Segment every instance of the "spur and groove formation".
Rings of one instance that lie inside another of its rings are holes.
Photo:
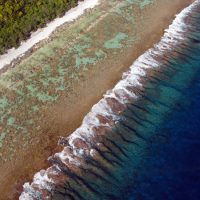
[[[20,197],[20,200],[27,200],[68,199],[73,200],[118,199],[120,195],[131,180],[140,165],[146,155],[146,151],[154,141],[159,126],[164,120],[184,94],[184,90],[190,83],[200,69],[199,63],[200,59],[198,54],[200,50],[200,27],[198,23],[200,19],[200,0],[197,0],[178,15],[170,27],[166,31],[160,42],[155,45],[136,60],[127,72],[124,73],[122,79],[112,90],[108,91],[100,101],[92,107],[91,111],[86,115],[81,126],[67,138],[61,138],[58,143],[64,147],[63,151],[55,154],[49,158],[49,162],[53,165],[46,170],[42,170],[35,175],[32,183],[25,183],[24,190]]]

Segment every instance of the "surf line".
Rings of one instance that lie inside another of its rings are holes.
[[[36,173],[33,179],[32,183],[25,183],[23,192],[20,197],[19,200],[48,199],[114,199],[123,186],[125,174],[129,177],[134,164],[137,164],[138,160],[142,158],[143,151],[149,140],[152,135],[150,127],[154,130],[154,125],[158,125],[161,117],[171,108],[170,105],[174,103],[181,95],[181,88],[177,85],[172,85],[171,80],[175,80],[178,76],[181,87],[185,84],[190,81],[195,72],[194,70],[186,77],[182,78],[182,73],[177,73],[178,66],[176,66],[176,62],[172,59],[179,55],[179,51],[184,44],[189,50],[191,46],[199,48],[198,43],[195,44],[191,42],[200,41],[199,34],[191,35],[196,31],[200,31],[196,24],[190,21],[198,22],[199,18],[200,4],[200,0],[196,0],[195,2],[181,12],[165,32],[159,43],[155,44],[153,48],[149,49],[134,62],[128,71],[123,74],[122,79],[112,90],[108,91],[100,101],[92,107],[91,111],[86,115],[80,127],[68,137],[60,139],[59,144],[64,146],[64,150],[48,158],[52,165],[47,169]],[[153,86],[158,89],[153,92],[159,92],[154,96],[148,96],[145,90],[149,87],[150,92]],[[188,59],[195,59],[188,57],[186,60],[182,59],[183,64],[182,67],[191,68]],[[167,94],[169,98],[164,98],[169,90],[174,92]],[[166,93],[159,89],[164,88],[168,88]],[[193,67],[195,70],[199,63],[198,61]],[[189,73],[182,68],[183,73]],[[159,75],[166,77],[162,80]],[[159,107],[164,109],[157,109]]]

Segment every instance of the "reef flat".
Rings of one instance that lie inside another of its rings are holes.
[[[60,139],[59,144],[64,146],[62,151],[53,155],[49,159],[51,165],[48,169],[42,170],[35,175],[31,184],[26,183],[22,194],[20,200],[48,199],[65,200],[63,199],[88,200],[105,200],[124,199],[123,190],[132,183],[132,199],[160,199],[160,197],[168,199],[198,199],[200,194],[199,191],[200,179],[198,173],[200,165],[198,156],[199,154],[199,118],[192,120],[192,125],[188,123],[186,127],[178,123],[180,119],[183,120],[184,115],[174,120],[174,114],[177,116],[181,113],[195,114],[194,109],[188,110],[199,102],[195,100],[199,95],[198,89],[199,85],[200,57],[199,53],[200,47],[200,28],[199,24],[200,14],[200,1],[198,0],[192,4],[180,13],[166,31],[160,42],[147,51],[134,62],[128,71],[123,74],[122,80],[117,83],[115,87],[104,95],[104,98],[99,101],[84,118],[81,126],[68,137]],[[168,158],[172,155],[180,158],[180,156],[172,153],[181,147],[187,156],[191,154],[193,159],[189,158],[190,164],[184,164],[184,156],[178,162],[171,158],[172,162],[168,166],[171,171],[171,176],[168,170],[162,163],[166,157]],[[170,181],[172,174],[177,175],[171,183],[181,185],[175,180],[182,177],[185,181],[181,187],[181,192],[171,187],[162,180],[163,175]],[[163,145],[168,144],[168,138],[180,138],[175,140],[174,145],[165,157],[162,157],[163,153],[159,152]],[[155,188],[151,183],[159,183],[156,178],[160,179],[164,184],[158,187],[158,191],[151,191],[144,189]],[[150,163],[151,159],[155,165],[159,165],[155,171]],[[191,142],[190,148],[185,151],[184,147],[188,146]],[[138,183],[143,186],[138,189]],[[157,174],[155,178],[150,175]],[[190,130],[195,131],[191,135]],[[192,178],[196,173],[196,179]],[[159,167],[164,170],[160,172]],[[147,171],[151,169],[151,174]],[[187,192],[184,188],[189,188]],[[179,135],[183,136],[182,140]],[[184,187],[187,182],[188,186]],[[196,117],[200,116],[196,113]],[[169,121],[171,125],[167,124]],[[174,128],[176,126],[181,128]]]
[[[128,68],[135,58],[159,40],[164,30],[171,22],[174,16],[178,11],[192,2],[187,0],[183,1],[176,0],[172,2],[158,1],[103,1],[95,8],[91,10],[74,22],[66,24],[58,29],[49,41],[45,41],[37,46],[39,47],[33,50],[21,61],[14,66],[9,68],[1,74],[0,81],[0,169],[1,176],[0,179],[2,199],[13,199],[13,194],[17,196],[22,190],[21,186],[24,181],[32,178],[34,172],[48,165],[46,158],[59,149],[57,142],[59,136],[67,136],[80,125],[81,120],[90,109],[92,105],[100,99],[105,91],[113,87],[120,78],[122,72]],[[159,19],[159,23],[155,23],[155,19]]]

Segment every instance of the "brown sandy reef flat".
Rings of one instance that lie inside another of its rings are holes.
[[[143,1],[131,0],[100,0],[100,4],[93,9],[88,11],[76,21],[64,25],[57,30],[48,42],[42,42],[37,49],[30,53],[19,63],[3,72],[0,78],[0,192],[0,200],[17,199],[22,189],[23,183],[32,179],[33,174],[43,168],[48,166],[47,157],[57,151],[61,150],[57,143],[59,136],[67,136],[79,126],[85,114],[90,110],[91,106],[97,102],[108,89],[112,88],[120,78],[123,71],[126,71],[136,58],[155,43],[159,41],[164,31],[169,25],[179,11],[194,1],[192,0],[176,0],[172,1],[160,0],[147,0]]]

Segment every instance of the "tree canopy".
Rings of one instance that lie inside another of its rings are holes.
[[[20,43],[20,41],[25,39],[29,37],[30,33],[40,27],[42,27],[49,21],[57,17],[62,15],[69,9],[77,4],[78,0],[0,0],[0,53],[4,53],[8,49],[13,47],[17,47]]]

